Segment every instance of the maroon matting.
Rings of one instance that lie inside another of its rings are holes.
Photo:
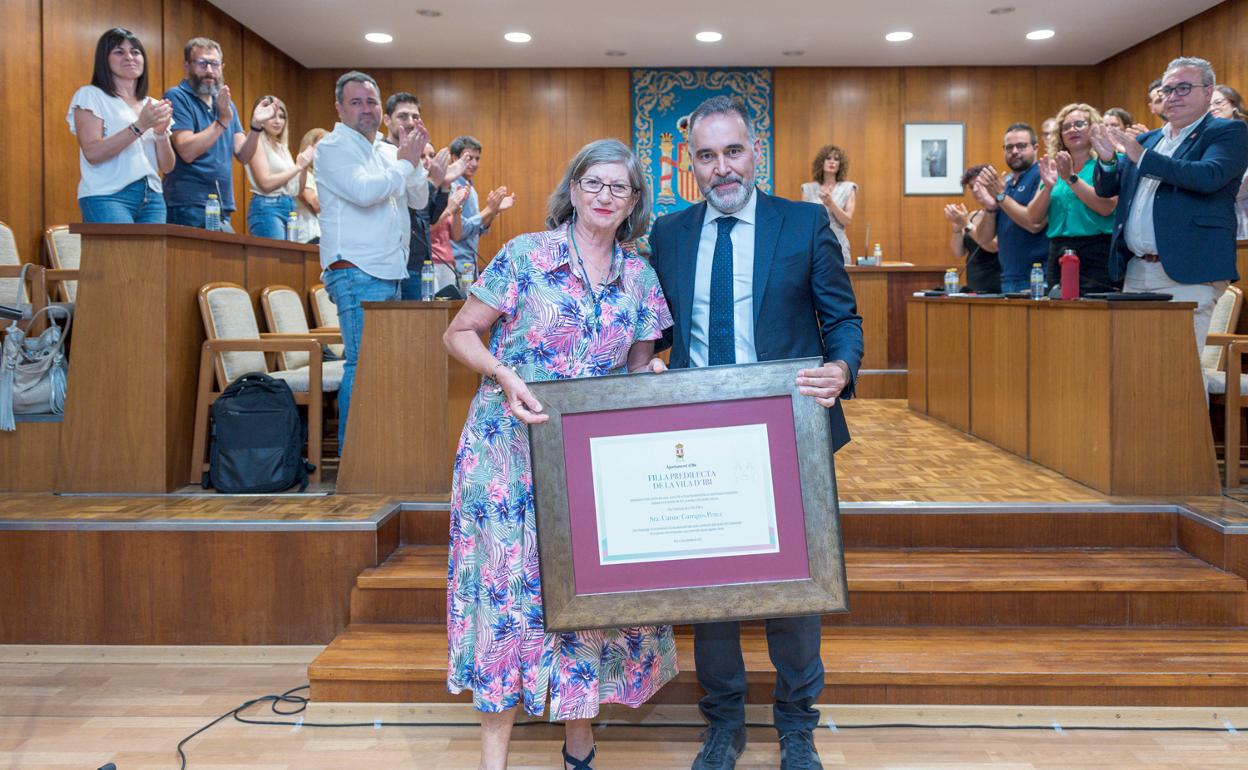
[[[581,595],[810,579],[791,395],[736,400],[566,414],[562,415],[564,457],[572,549],[575,595]],[[599,561],[597,520],[591,464],[590,443],[591,438],[747,425],[765,424],[767,428],[776,512],[779,550],[775,553],[603,565]]]

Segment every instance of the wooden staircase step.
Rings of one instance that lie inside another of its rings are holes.
[[[1248,705],[1248,629],[958,628],[824,627],[822,649],[826,686],[822,703],[1009,703],[1017,705]],[[445,692],[447,656],[445,628],[415,624],[352,624],[308,667],[313,699],[328,702],[443,702],[463,700]],[[741,634],[752,702],[768,702],[773,675],[762,628],[746,627]],[[679,676],[660,693],[660,702],[694,703],[698,692],[692,668],[692,636],[686,627],[678,629]]]
[[[849,589],[854,592],[983,592],[1060,591],[1215,592],[1248,593],[1248,581],[1176,549],[1058,549],[1024,551],[999,549],[919,550],[877,549],[848,549],[845,556]],[[405,546],[399,547],[385,563],[361,573],[356,586],[365,589],[429,589],[445,591],[447,576],[447,546]]]

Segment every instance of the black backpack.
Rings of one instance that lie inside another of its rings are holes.
[[[211,439],[210,466],[202,484],[206,488],[211,486],[221,493],[244,494],[279,492],[298,484],[300,493],[306,489],[309,471],[316,469],[303,458],[303,446],[306,430],[288,383],[262,373],[247,373],[231,383],[211,406]]]

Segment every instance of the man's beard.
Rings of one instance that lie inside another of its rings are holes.
[[[1018,156],[1012,160],[1007,160],[1007,166],[1012,170],[1016,172],[1022,171],[1030,167],[1035,161],[1029,161],[1022,156]]]
[[[752,173],[748,179],[736,174],[730,175],[713,180],[710,185],[700,188],[703,195],[713,208],[724,214],[733,214],[742,209],[747,203],[752,192],[753,182]],[[721,186],[726,186],[734,182],[739,184],[738,192],[730,192],[723,190]]]
[[[209,96],[213,97],[217,96],[220,90],[220,84],[214,79],[210,84],[197,76],[191,76],[191,86],[196,93],[201,96]]]

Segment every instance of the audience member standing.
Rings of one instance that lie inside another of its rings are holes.
[[[514,204],[514,193],[509,193],[506,187],[496,188],[488,193],[486,206],[481,208],[473,179],[479,167],[482,149],[481,143],[472,136],[462,135],[453,140],[449,148],[452,160],[462,162],[462,174],[452,187],[466,186],[469,191],[463,205],[461,216],[452,221],[452,252],[457,265],[467,262],[475,267],[478,256],[477,250],[480,236],[487,232],[495,217]]]
[[[1166,118],[1165,111],[1165,98],[1161,90],[1162,84],[1162,78],[1156,78],[1149,86],[1147,92],[1147,102],[1150,112],[1165,122]]]
[[[812,182],[804,183],[801,188],[802,201],[822,204],[829,214],[829,225],[840,243],[845,265],[853,264],[852,251],[845,231],[855,215],[857,184],[846,180],[849,164],[848,158],[842,149],[833,145],[826,145],[819,150],[812,165]]]
[[[70,102],[67,119],[80,147],[80,181],[77,194],[83,222],[124,223],[165,223],[166,213],[162,192],[161,172],[167,173],[174,167],[175,159],[169,136],[173,108],[167,100],[147,98],[148,80],[145,51],[140,40],[130,30],[115,28],[104,33],[97,42],[91,85],[80,87]]]
[[[1248,121],[1248,115],[1245,111],[1242,98],[1236,89],[1226,85],[1216,85],[1210,104],[1210,113],[1218,118]],[[1236,198],[1237,240],[1248,240],[1248,171],[1246,171],[1239,188]]]
[[[1171,61],[1163,78],[1162,90],[1168,122],[1163,128],[1143,134],[1137,139],[1114,129],[1095,128],[1092,141],[1101,158],[1095,174],[1096,192],[1103,196],[1120,195],[1122,203],[1116,213],[1110,264],[1112,277],[1125,277],[1125,292],[1166,292],[1177,301],[1197,302],[1194,323],[1197,351],[1204,346],[1214,306],[1229,281],[1237,280],[1235,196],[1248,163],[1248,123],[1213,117],[1208,111],[1216,80],[1210,63],[1200,58],[1182,57]],[[1125,157],[1114,156],[1114,143],[1123,144]]]
[[[211,39],[192,38],[184,47],[184,80],[164,94],[173,106],[173,144],[177,157],[175,167],[165,178],[164,191],[169,223],[205,228],[205,206],[209,194],[216,194],[220,201],[222,229],[233,232],[228,218],[235,208],[232,179],[231,156],[246,164],[251,160],[257,147],[263,124],[273,116],[277,107],[271,100],[258,103],[250,117],[249,132],[244,134],[230,95],[230,87],[223,82],[224,63],[220,45]]]
[[[320,257],[324,284],[337,308],[345,352],[344,374],[339,391],[339,446],[342,453],[363,322],[362,302],[400,299],[400,285],[406,277],[411,226],[407,211],[408,191],[419,184],[422,188],[427,177],[419,156],[428,139],[424,125],[417,119],[410,132],[400,128],[394,161],[390,161],[374,140],[383,115],[377,82],[367,74],[351,70],[338,79],[335,90],[336,107],[340,120],[329,135],[316,144],[315,165],[321,215]]]
[[[252,196],[247,210],[248,230],[253,235],[276,239],[287,239],[291,213],[295,212],[295,199],[300,191],[300,180],[312,160],[314,148],[301,148],[298,158],[292,158],[289,148],[288,116],[285,104],[275,96],[264,96],[255,101],[255,108],[268,99],[276,108],[273,116],[263,123],[263,135],[259,143],[260,151],[254,153],[246,169]]]
[[[945,205],[944,214],[952,226],[950,248],[954,258],[966,260],[964,279],[968,290],[977,293],[997,293],[1001,291],[1001,267],[998,256],[996,237],[982,244],[975,240],[975,226],[979,219],[988,215],[982,208],[970,213],[964,204]],[[981,164],[967,168],[962,177],[961,184],[964,190],[968,189],[987,164]]]
[[[296,198],[296,209],[299,233],[299,241],[305,243],[319,243],[321,233],[319,220],[320,206],[314,174],[314,153],[313,160],[304,171],[300,178],[299,192]],[[328,133],[325,129],[317,127],[306,132],[300,143],[300,154],[316,145]]]
[[[1048,238],[1042,231],[1044,225],[1035,225],[1027,215],[1026,206],[1035,195],[1041,181],[1036,159],[1037,140],[1034,130],[1027,123],[1015,123],[1007,129],[1004,139],[1005,161],[1011,172],[1003,180],[993,166],[987,166],[971,186],[976,199],[991,216],[978,217],[973,238],[980,244],[997,239],[1001,269],[1001,287],[1003,292],[1019,292],[1028,290],[1030,270],[1033,264],[1044,264],[1048,254]]]
[[[1080,260],[1080,294],[1113,291],[1121,285],[1109,275],[1109,253],[1116,197],[1099,197],[1093,187],[1096,156],[1091,144],[1092,127],[1101,125],[1101,115],[1088,104],[1075,103],[1065,106],[1059,111],[1057,128],[1047,139],[1049,155],[1038,162],[1042,183],[1026,209],[1032,225],[1046,225],[1049,247],[1045,281],[1051,286],[1060,282],[1059,259],[1068,248],[1075,251]]]

